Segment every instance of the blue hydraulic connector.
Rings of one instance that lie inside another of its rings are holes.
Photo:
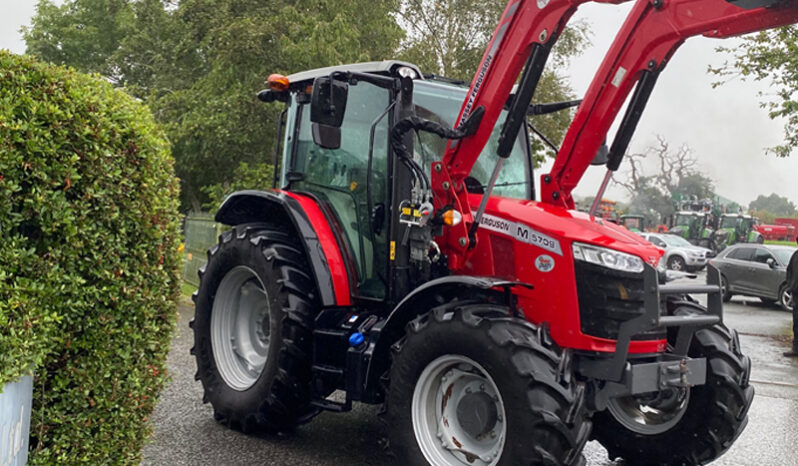
[[[352,334],[349,338],[349,343],[351,347],[357,347],[363,343],[364,341],[364,336],[361,332],[357,332]]]

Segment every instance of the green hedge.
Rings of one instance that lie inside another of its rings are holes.
[[[32,59],[0,51],[0,386],[35,367],[34,404],[31,426],[31,463],[136,464],[150,428],[147,420],[166,381],[165,360],[176,316],[175,305],[179,290],[178,215],[178,187],[167,142],[146,108],[99,77],[80,74],[70,69],[38,63]]]

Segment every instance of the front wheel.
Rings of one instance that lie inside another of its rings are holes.
[[[689,353],[690,357],[706,357],[707,384],[690,388],[670,388],[655,394],[621,397],[611,400],[608,409],[593,416],[594,435],[606,448],[610,459],[622,458],[631,464],[682,465],[702,465],[714,460],[725,452],[742,432],[748,422],[747,413],[753,400],[754,390],[749,383],[751,360],[741,353],[736,332],[720,325],[696,331]]]
[[[519,319],[512,318],[505,307],[478,304],[460,305],[446,304],[408,324],[408,335],[395,345],[386,403],[386,418],[391,448],[402,465],[470,466],[507,465],[583,465],[582,450],[589,434],[590,423],[586,418],[583,385],[576,382],[570,375],[570,360],[550,343],[542,331]]]
[[[778,304],[784,311],[791,312],[793,311],[793,307],[795,304],[795,297],[789,288],[787,284],[783,284],[780,289],[779,294]]]
[[[668,259],[667,263],[667,267],[671,270],[678,271],[685,271],[687,269],[685,260],[679,256],[673,256]]]

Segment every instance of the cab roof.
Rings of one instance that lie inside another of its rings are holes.
[[[407,62],[395,60],[387,60],[383,61],[378,61],[325,67],[296,73],[288,76],[290,83],[296,83],[311,80],[324,76],[328,76],[333,72],[337,71],[342,72],[349,72],[391,75],[400,67],[407,67],[411,68],[417,73],[418,79],[423,79],[423,75],[420,69],[415,65]]]

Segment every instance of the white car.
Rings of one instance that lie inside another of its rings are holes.
[[[703,269],[711,258],[715,255],[713,250],[693,245],[681,237],[675,235],[643,232],[639,234],[645,239],[657,246],[665,250],[665,255],[663,259],[668,269],[680,271],[697,271]]]

